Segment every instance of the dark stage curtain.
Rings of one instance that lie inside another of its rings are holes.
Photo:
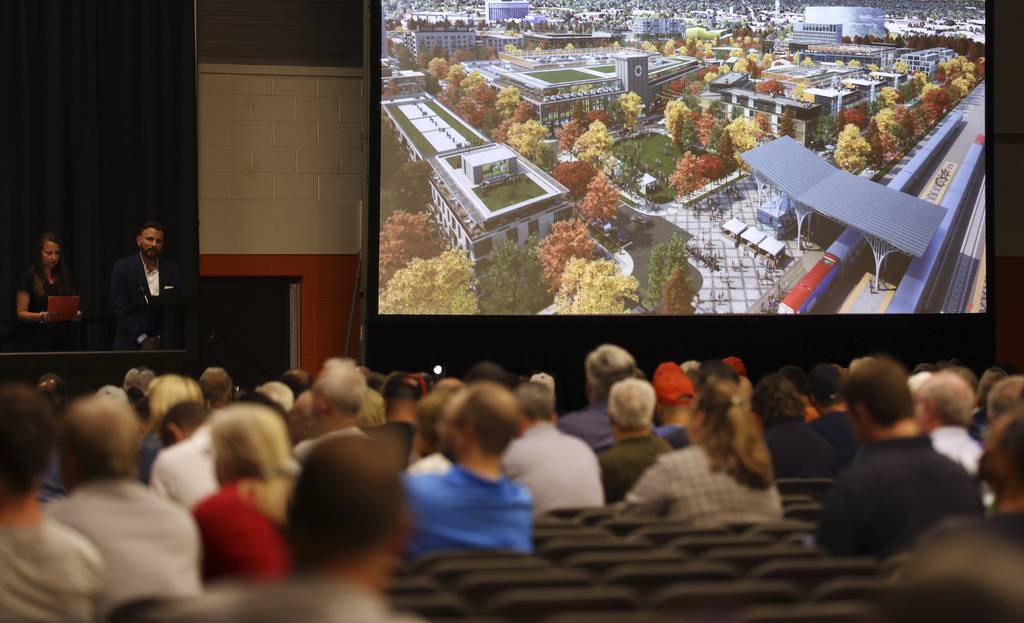
[[[193,2],[177,0],[5,0],[0,3],[0,41],[5,91],[0,98],[0,122],[5,126],[0,142],[0,309],[0,350],[16,348],[15,295],[18,276],[30,263],[39,233],[49,230],[61,235],[87,319],[82,347],[97,350],[109,349],[112,336],[109,281],[114,261],[135,251],[137,225],[152,218],[166,225],[165,257],[178,264],[189,282],[194,281],[198,266],[195,50]]]

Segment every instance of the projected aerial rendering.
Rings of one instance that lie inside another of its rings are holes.
[[[378,312],[382,314],[600,315],[969,313],[985,311],[985,3],[980,0],[866,0],[855,6],[753,0],[724,3],[693,0],[658,1],[647,11],[588,0],[485,0],[482,4],[386,0],[381,7],[381,166]]]

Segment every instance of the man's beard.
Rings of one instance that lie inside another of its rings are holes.
[[[144,256],[150,259],[155,259],[159,258],[160,253],[157,249],[153,248],[147,248],[145,249],[140,249]]]

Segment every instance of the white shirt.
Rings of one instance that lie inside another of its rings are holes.
[[[416,461],[408,467],[406,471],[411,475],[419,475],[426,474],[443,475],[450,471],[452,466],[451,462],[440,453],[433,453]]]
[[[298,443],[294,448],[295,458],[300,462],[304,462],[316,445],[325,440],[337,437],[351,436],[364,437],[368,437],[362,430],[355,426],[335,430],[324,434],[316,438],[304,440]]]
[[[553,423],[544,422],[533,425],[519,438],[514,440],[504,452],[502,464],[506,475],[527,487],[533,495],[535,516],[557,508],[604,506],[604,494],[599,463],[595,454],[585,442],[574,436],[560,432]]]
[[[219,487],[216,477],[208,425],[202,425],[190,438],[162,450],[158,453],[151,472],[150,485],[154,491],[190,509],[197,503],[217,491]]]
[[[155,268],[151,271],[147,268],[145,262],[143,263],[144,272],[146,276],[149,293],[150,296],[159,296],[159,261]]]
[[[980,457],[983,451],[981,445],[970,436],[966,428],[953,426],[943,426],[932,431],[930,435],[933,447],[935,451],[945,456],[963,467],[972,476],[977,475]]]

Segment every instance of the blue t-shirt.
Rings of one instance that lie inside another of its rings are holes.
[[[407,557],[411,559],[427,552],[438,550],[476,549],[513,550],[529,554],[532,550],[532,498],[527,488],[504,477],[497,481],[483,478],[456,464],[449,472],[443,475],[405,475],[404,482],[416,528],[414,537],[407,549]]]

